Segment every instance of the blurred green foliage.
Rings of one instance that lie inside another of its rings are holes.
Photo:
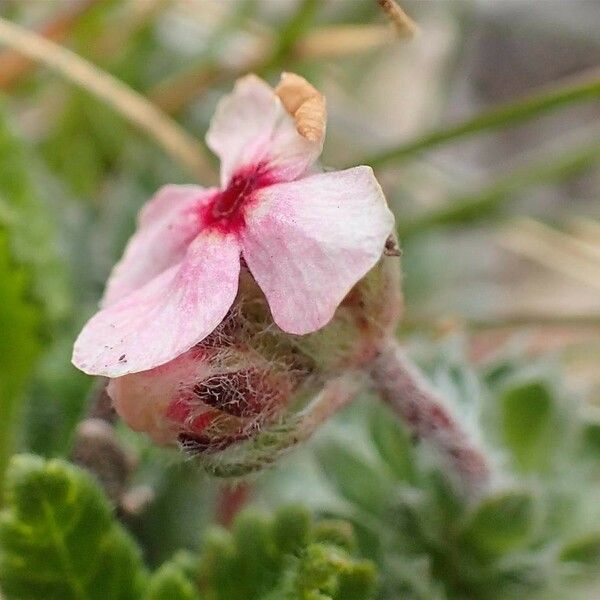
[[[221,528],[213,528],[207,532],[198,574],[201,592],[208,598],[219,600],[366,600],[373,597],[376,579],[374,566],[367,561],[358,561],[352,556],[355,546],[353,538],[345,523],[330,522],[314,526],[306,509],[292,506],[280,509],[274,519],[253,511],[246,511],[237,518],[231,532]]]
[[[124,600],[140,598],[146,577],[141,561],[141,554],[130,536],[113,520],[109,506],[91,476],[66,463],[55,460],[47,462],[35,456],[21,455],[13,459],[7,478],[7,507],[0,519],[0,581],[3,591],[9,598],[22,599],[74,600],[109,598]]]
[[[3,106],[0,115],[0,155],[3,159],[0,174],[0,301],[0,353],[2,357],[0,369],[0,413],[2,417],[0,425],[0,491],[2,487],[3,472],[17,435],[19,418],[25,391],[36,368],[36,360],[58,321],[63,318],[68,306],[68,293],[62,267],[58,256],[53,221],[38,194],[30,174],[28,158],[21,142],[9,128],[7,115]]]
[[[376,558],[384,578],[382,598],[447,599],[545,598],[578,597],[577,590],[596,577],[600,559],[597,499],[600,495],[600,453],[585,446],[589,423],[576,412],[565,408],[574,403],[556,381],[550,363],[523,366],[508,356],[497,358],[478,374],[467,366],[457,347],[445,347],[429,364],[431,375],[446,398],[454,399],[454,409],[486,439],[501,473],[494,487],[476,500],[462,495],[446,474],[441,473],[425,448],[415,448],[406,432],[382,405],[371,403],[357,415],[350,415],[347,425],[318,444],[317,458],[338,501],[326,497],[322,504],[323,514],[340,516],[354,522],[363,554]]]
[[[204,547],[199,557],[181,552],[150,576],[142,564],[140,549],[115,518],[97,483],[84,471],[58,459],[47,461],[31,455],[19,455],[12,460],[7,479],[7,507],[0,515],[0,584],[8,599],[83,600],[99,598],[110,600],[142,599],[153,600],[368,600],[373,597],[377,574],[372,563],[354,558],[355,543],[347,524],[340,522],[313,523],[310,515],[304,508],[293,506],[280,509],[274,518],[255,512],[244,512],[237,517],[232,532],[214,526],[206,532]]]
[[[4,230],[0,230],[0,296],[3,300],[0,304],[0,354],[3,358],[0,369],[0,442],[0,492],[1,494],[3,474],[12,449],[12,445],[17,429],[17,418],[19,414],[19,403],[23,395],[35,359],[39,352],[38,329],[38,317],[35,309],[25,296],[26,278],[24,272],[13,266]]]

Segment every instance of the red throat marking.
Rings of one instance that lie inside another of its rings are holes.
[[[255,190],[274,184],[275,180],[270,172],[262,162],[260,164],[242,168],[233,175],[226,188],[216,192],[207,205],[202,207],[202,214],[204,226],[218,231],[222,233],[237,233],[245,224],[245,210],[253,203]]]

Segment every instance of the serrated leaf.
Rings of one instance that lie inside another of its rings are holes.
[[[98,486],[88,474],[72,465],[58,460],[47,461],[31,455],[19,455],[12,460],[7,477],[7,507],[0,516],[0,586],[8,600],[101,600],[137,600],[141,597],[146,576],[142,564],[139,549],[130,537],[114,519],[107,502]]]
[[[314,527],[312,533],[312,540],[318,543],[323,543],[336,546],[344,549],[351,553],[356,552],[357,544],[352,525],[346,521],[334,519],[326,519],[317,523]]]
[[[308,510],[302,506],[298,505],[291,505],[281,508],[277,513],[274,524],[274,537],[277,547],[281,553],[294,555],[300,552],[304,548],[309,541],[311,525],[311,516]]]
[[[377,577],[372,562],[356,559],[348,549],[348,532],[337,522],[335,526],[338,535],[327,535],[323,528],[314,525],[304,509],[293,506],[281,508],[273,519],[253,510],[247,510],[237,517],[231,532],[219,527],[209,530],[201,558],[198,580],[200,584],[200,597],[215,600],[308,600],[312,598],[322,600],[368,600],[372,598]],[[332,529],[334,524],[330,523],[325,529]],[[335,542],[341,538],[341,545]]]
[[[300,600],[314,596],[328,600],[344,600],[348,598],[361,599],[372,597],[374,591],[376,579],[376,572],[373,564],[368,561],[358,561],[349,559],[348,555],[337,547],[320,544],[311,544],[300,560],[294,586],[298,594],[289,597]]]
[[[462,542],[482,557],[498,556],[525,545],[529,538],[534,523],[534,502],[531,496],[523,492],[509,492],[485,498],[477,507],[464,526],[461,532]]]
[[[377,579],[377,574],[374,564],[367,561],[362,561],[345,570],[340,573],[336,591],[334,595],[334,600],[363,600],[373,596]]]
[[[556,442],[556,432],[552,431],[555,414],[554,409],[554,399],[548,387],[544,382],[531,381],[512,388],[504,392],[500,398],[502,414],[502,430],[504,441],[511,452],[517,465],[524,470],[530,470],[542,467],[549,462],[551,455],[549,451]]]
[[[183,567],[175,562],[170,562],[161,566],[152,576],[149,585],[146,595],[144,596],[145,600],[200,600],[196,584],[194,581],[189,578]]]
[[[235,565],[235,570],[240,580],[240,586],[244,591],[244,596],[249,598],[258,595],[273,586],[281,557],[275,542],[273,524],[269,518],[261,513],[248,510],[241,514],[236,520],[233,527],[233,537],[237,550]]]

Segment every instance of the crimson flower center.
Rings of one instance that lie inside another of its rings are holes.
[[[207,225],[223,230],[236,230],[244,224],[244,209],[252,202],[253,194],[256,190],[274,183],[273,178],[263,164],[243,168],[235,173],[225,188],[216,193],[209,205],[205,215]]]

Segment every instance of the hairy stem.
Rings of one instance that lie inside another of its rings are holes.
[[[432,388],[418,368],[412,363],[395,340],[389,339],[382,346],[370,365],[370,373],[375,386],[383,399],[400,417],[412,433],[435,449],[459,477],[465,489],[472,494],[477,494],[487,487],[491,478],[491,465],[486,455],[474,442],[453,416],[442,399]]]

